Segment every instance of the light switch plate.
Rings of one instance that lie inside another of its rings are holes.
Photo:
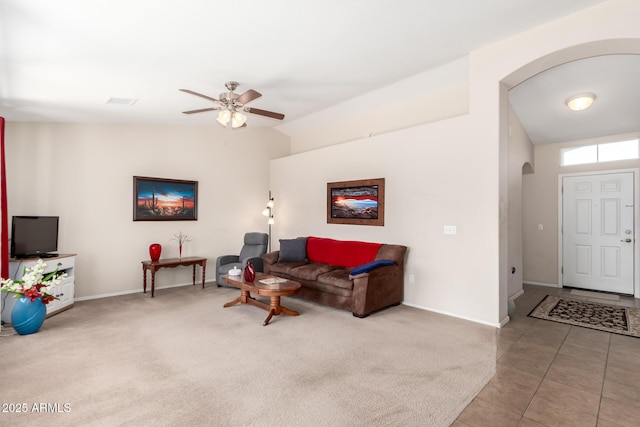
[[[456,235],[457,234],[457,230],[456,226],[450,225],[445,225],[444,228],[444,234],[452,235]]]

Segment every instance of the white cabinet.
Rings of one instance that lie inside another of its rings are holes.
[[[75,268],[75,254],[61,254],[55,257],[42,259],[46,265],[45,274],[53,271],[57,268],[59,272],[67,274],[67,277],[57,286],[53,288],[53,293],[58,299],[47,304],[47,316],[50,316],[73,307],[74,302]],[[20,280],[23,275],[25,267],[33,267],[37,262],[39,258],[19,259],[15,259],[11,258],[9,264],[10,279]],[[16,299],[10,294],[3,293],[0,296],[3,299],[1,319],[4,323],[11,323],[11,313]]]

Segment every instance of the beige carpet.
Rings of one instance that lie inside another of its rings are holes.
[[[448,426],[495,373],[495,328],[404,306],[393,307],[360,320],[350,314],[294,298],[283,298],[283,305],[302,313],[298,317],[276,316],[267,327],[261,326],[267,312],[252,306],[221,307],[239,294],[237,290],[209,285],[205,290],[192,286],[158,290],[154,299],[142,293],[77,303],[71,310],[47,319],[39,332],[29,336],[8,335],[12,329],[4,327],[0,339],[1,378],[0,395],[2,403],[26,404],[27,413],[0,413],[0,425],[169,426],[179,425],[238,426]],[[45,407],[50,413],[35,412]]]

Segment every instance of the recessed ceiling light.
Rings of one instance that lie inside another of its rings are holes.
[[[568,108],[574,111],[580,111],[585,109],[591,106],[595,99],[595,95],[591,93],[585,93],[581,94],[575,95],[566,100],[566,104]]]
[[[138,100],[139,99],[111,97],[107,99],[105,103],[107,104],[128,105],[134,105]]]

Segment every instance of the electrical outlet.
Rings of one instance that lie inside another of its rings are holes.
[[[415,278],[414,274],[409,274],[408,279],[409,279],[409,283],[411,284],[415,283]]]
[[[444,234],[452,235],[456,235],[457,234],[457,230],[456,226],[450,225],[445,225],[444,228]]]

